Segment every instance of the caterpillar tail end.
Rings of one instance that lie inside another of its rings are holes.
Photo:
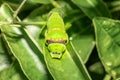
[[[63,54],[61,53],[55,52],[51,52],[50,54],[52,58],[56,59],[60,59],[61,58]]]

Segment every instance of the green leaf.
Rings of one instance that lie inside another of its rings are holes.
[[[106,18],[95,18],[94,20],[93,18],[94,27],[95,27],[96,43],[99,54],[99,56],[105,68],[105,69],[109,74],[111,76],[115,79],[118,79],[116,78],[120,77],[120,21],[116,20],[114,20]]]
[[[26,30],[22,28],[18,28],[13,26],[12,28],[12,26],[4,25],[5,26],[1,26],[1,29],[3,34],[2,35],[3,40],[4,38],[4,43],[6,43],[6,45],[11,53],[15,56],[20,64],[21,67],[23,71],[28,78],[32,80],[47,80],[46,66],[45,68],[44,63],[43,57],[39,49],[37,48],[36,43],[32,43],[35,41],[29,36],[31,35],[28,35]],[[3,4],[1,7],[1,16],[3,16],[3,18],[9,20],[7,21],[11,21],[13,20],[12,11],[11,11],[9,6],[7,4]],[[21,31],[25,33],[22,34]],[[2,14],[3,12],[4,14],[4,15]],[[31,47],[30,45],[31,43]]]
[[[48,12],[49,12],[51,8],[52,10],[52,6],[48,4],[49,5],[43,5],[39,7],[34,9],[27,17],[27,18],[24,19],[30,19],[31,21],[34,20],[38,21],[41,20],[39,21],[43,20],[39,18],[42,17],[40,18],[45,17],[42,15],[44,15]]]
[[[70,29],[69,28],[67,32],[69,35],[69,37],[72,43],[75,48],[76,52],[77,50],[78,56],[80,56],[81,57],[84,63],[86,63],[88,61],[89,57],[92,52],[95,45],[94,35],[93,31],[93,27],[89,24],[91,24],[91,21],[85,16],[83,17],[82,17],[76,21],[74,22],[73,23]]]
[[[27,25],[25,27],[29,35],[31,35],[32,38],[34,38],[34,40],[37,42],[37,44],[40,44],[38,45],[40,47],[40,51],[43,52],[42,50],[43,49],[43,44],[45,43],[43,41],[42,39],[44,39],[44,37],[41,37],[41,35],[44,36],[44,32],[42,32],[43,30],[45,28],[45,30],[44,31],[46,31],[46,27],[45,26],[46,24],[43,25],[32,25],[32,24],[31,25]],[[33,11],[30,15],[28,15],[28,17],[25,18],[25,19],[23,20],[23,22],[28,22],[29,23],[29,22],[40,22],[44,20],[45,21],[44,17],[46,18],[47,16],[46,14],[42,14],[38,11],[40,8],[39,8]],[[43,17],[43,16],[45,16]],[[40,14],[41,14],[41,15]]]
[[[79,57],[75,57],[78,53],[75,52],[73,47],[72,47],[70,43],[68,43],[67,47],[68,49],[63,55],[61,59],[55,59],[51,57],[49,52],[47,48],[48,47],[44,47],[44,55],[47,66],[50,72],[55,80],[91,80],[91,79],[88,74],[84,65],[82,62],[81,58]]]
[[[50,3],[50,0],[28,0],[35,3],[47,4]]]
[[[10,5],[14,10],[16,10],[22,2],[24,0],[2,0],[2,3],[6,3]],[[31,10],[37,7],[37,5],[29,0],[27,0],[25,4],[20,11],[28,10],[32,9]],[[23,15],[25,15],[24,13]]]
[[[7,51],[6,50],[4,45],[3,44],[2,38],[1,37],[1,33],[0,35],[0,72],[5,69],[9,67],[10,65],[11,60],[8,58],[11,56],[9,56]]]
[[[0,73],[0,80],[28,80],[21,70],[19,65],[17,61],[15,61],[14,64],[13,64],[8,68],[1,72]],[[6,75],[7,75],[7,76],[6,77]]]
[[[89,67],[89,71],[93,73],[100,74],[104,74],[104,70],[101,63],[99,62],[97,62],[93,64]]]
[[[46,21],[47,15],[45,13],[49,11],[51,8],[52,7],[48,5],[44,5],[42,6],[41,6],[32,11],[23,21],[24,22],[29,23],[33,22],[31,23],[38,22],[39,23],[44,21],[45,23]],[[39,43],[38,41],[40,37],[40,35],[42,28],[47,24],[40,25],[36,25],[30,24],[32,25],[26,25],[25,27],[29,34]],[[49,8],[48,9],[48,7],[49,7]],[[43,11],[43,9],[44,9],[44,10]]]
[[[75,48],[78,54],[78,56],[80,56],[85,64],[89,58],[90,55],[95,45],[94,39],[92,31],[94,31],[90,28],[92,27],[90,26],[87,27],[82,30],[79,30],[79,33],[74,34],[69,38],[72,38],[71,41],[73,44],[73,45]]]
[[[90,19],[92,19],[97,16],[111,17],[110,13],[109,13],[108,9],[105,4],[102,0],[72,0],[72,2],[76,4]]]

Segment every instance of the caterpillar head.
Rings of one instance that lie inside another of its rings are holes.
[[[57,43],[53,43],[48,45],[48,49],[50,52],[51,57],[54,58],[59,58],[57,59],[61,58],[66,49],[66,46],[63,44]]]

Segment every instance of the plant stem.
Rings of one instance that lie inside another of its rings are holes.
[[[14,24],[25,25],[46,25],[46,22],[44,21],[42,22],[14,22]]]
[[[56,1],[52,0],[50,0],[52,5],[57,8],[61,8],[61,7]]]
[[[13,17],[14,17],[13,21],[14,21],[21,9],[27,0],[23,0],[23,1],[18,8],[14,13]]]
[[[6,22],[0,22],[0,26],[7,25],[17,27],[22,27],[20,25],[16,24],[14,24]]]
[[[0,22],[0,27],[2,25],[6,25],[13,26],[20,27],[20,25],[46,25],[46,22],[44,21],[42,22],[16,22],[12,23],[6,22]]]

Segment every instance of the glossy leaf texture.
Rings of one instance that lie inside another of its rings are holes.
[[[22,28],[18,28],[13,26],[6,25],[2,25],[1,28],[2,33],[2,37],[6,46],[8,49],[15,57],[18,61],[24,73],[27,77],[28,79],[35,80],[47,80],[47,71],[45,66],[44,61],[42,57],[42,55],[40,51],[35,45],[36,45],[34,41],[30,36],[31,35],[28,35],[26,30]],[[10,8],[7,4],[3,4],[0,9],[0,13],[2,17],[3,16],[4,21],[8,21],[9,22],[13,21],[13,13]],[[22,34],[23,32],[24,34],[24,35]],[[31,43],[31,47],[30,45]]]
[[[30,24],[32,25],[26,25],[25,27],[28,33],[28,34],[32,36],[32,39],[33,37],[35,41],[36,41],[40,48],[40,51],[43,52],[42,49],[43,49],[44,41],[43,43],[44,39],[44,34],[43,29],[46,29],[45,25],[46,25],[47,14],[44,14],[48,11],[50,11],[51,7],[48,8],[49,5],[43,6],[45,5],[41,6],[32,11],[23,21],[24,22],[29,22],[27,23],[34,22],[38,22],[36,23],[45,22],[45,24],[39,25],[41,24],[37,25]],[[41,11],[43,9],[46,11]]]
[[[1,72],[0,73],[0,80],[28,80],[21,70],[21,69],[17,61],[15,61],[10,67],[6,69]],[[7,75],[7,76],[6,77],[6,75]]]
[[[94,38],[93,29],[91,25],[88,24],[92,23],[85,17],[82,18],[78,20],[79,21],[74,22],[70,30],[72,29],[73,33],[72,31],[72,35],[70,35],[70,39],[72,43],[75,48],[76,52],[77,50],[78,56],[80,56],[81,57],[84,63],[86,63],[88,61],[89,57],[95,46],[95,42]],[[86,22],[82,22],[85,20],[86,20]],[[69,34],[69,29],[68,32]]]
[[[0,71],[2,71],[10,66],[11,60],[9,57],[11,56],[7,54],[9,53],[6,51],[4,44],[3,46],[3,41],[0,33]]]
[[[99,56],[104,66],[106,71],[109,75],[110,76],[114,78],[112,79],[116,79],[115,80],[120,77],[120,21],[107,18],[99,17],[94,19],[93,20],[95,31],[96,39],[96,43]]]
[[[68,48],[63,55],[62,58],[58,59],[51,58],[50,53],[45,45],[44,50],[44,55],[47,66],[50,72],[55,80],[91,80],[90,76],[89,76],[85,67],[83,63],[82,62],[81,58],[80,57],[76,57],[75,59],[75,57],[77,54],[74,49],[70,43],[68,43],[67,48]]]
[[[90,19],[94,19],[93,18],[98,16],[107,17],[111,17],[111,16],[106,5],[105,4],[102,0],[72,0],[72,2],[78,6]]]

